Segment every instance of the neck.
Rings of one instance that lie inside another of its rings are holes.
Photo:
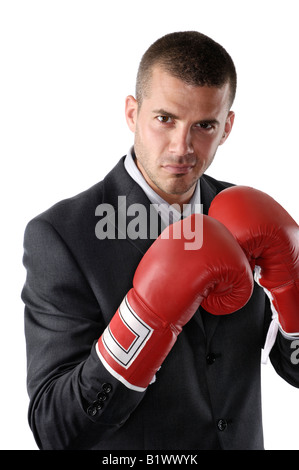
[[[158,187],[157,189],[153,188],[168,204],[172,205],[176,205],[180,207],[181,212],[183,212],[184,206],[184,205],[189,203],[194,193],[195,188],[195,184],[189,191],[183,194],[168,194],[161,191],[160,191]]]
[[[184,205],[189,203],[195,191],[196,183],[188,190],[183,193],[167,193],[155,184],[148,176],[139,163],[137,159],[135,161],[137,167],[147,183],[152,189],[157,194],[170,205],[176,205],[180,207],[181,212],[183,213]]]

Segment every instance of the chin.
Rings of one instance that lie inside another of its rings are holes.
[[[193,189],[194,190],[195,189],[195,185],[197,181],[197,179],[195,182],[191,183],[188,185],[182,185],[180,184],[172,185],[172,187],[165,188],[164,192],[167,194],[172,195],[183,196],[183,195],[188,193],[189,192]]]

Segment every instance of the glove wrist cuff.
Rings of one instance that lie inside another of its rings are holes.
[[[144,304],[140,304],[139,297],[135,296],[132,289],[124,299],[111,321],[97,342],[96,349],[98,355],[105,368],[115,377],[130,389],[137,391],[144,391],[152,380],[156,372],[175,343],[178,333],[168,326],[170,325],[163,326],[157,317],[150,316],[146,317],[146,311],[149,310]]]

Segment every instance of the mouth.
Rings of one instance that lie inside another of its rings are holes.
[[[181,175],[187,174],[193,170],[194,165],[180,164],[167,164],[162,166],[162,168],[167,172],[171,174],[178,175],[183,174]]]

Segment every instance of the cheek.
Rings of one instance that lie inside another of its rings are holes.
[[[216,134],[202,138],[198,145],[199,151],[203,154],[204,154],[208,159],[210,155],[213,156],[221,142],[222,136],[222,132],[217,132],[217,134]]]
[[[153,139],[154,134],[155,134],[153,129],[152,126],[149,125],[148,122],[141,121],[140,123],[139,121],[137,128],[137,132],[139,136],[139,140],[145,145],[148,145]]]
[[[158,129],[154,126],[147,126],[143,131],[143,137],[144,141],[151,152],[152,153],[157,155],[157,157],[164,152],[167,148],[169,144],[169,140],[167,132],[162,129]]]
[[[214,153],[214,149],[216,148],[216,144],[214,139],[212,138],[205,137],[196,140],[195,146],[194,150],[198,157],[202,159],[209,159],[210,155]]]

